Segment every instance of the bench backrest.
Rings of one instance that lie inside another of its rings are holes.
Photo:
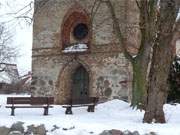
[[[89,97],[87,98],[73,98],[68,101],[68,104],[76,105],[77,104],[93,104],[91,103],[96,104],[97,104],[97,103],[99,99],[98,97]]]
[[[31,102],[31,98],[29,97],[7,97],[7,104],[30,104]]]
[[[32,105],[45,104],[54,104],[54,97],[31,97],[31,103]]]
[[[53,104],[54,102],[54,98],[52,97],[7,97],[7,104],[29,104],[34,105],[49,104]]]

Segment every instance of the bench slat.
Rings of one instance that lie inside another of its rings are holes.
[[[90,104],[81,104],[69,105],[65,105],[61,106],[64,108],[73,107],[81,107],[86,106],[95,105],[92,103]]]
[[[30,104],[31,102],[31,97],[7,97],[7,104]]]
[[[6,106],[6,108],[13,108],[11,107],[18,108],[41,108],[48,107],[46,106],[40,106],[36,105],[38,106]],[[48,106],[50,108],[53,108],[53,106]]]
[[[54,102],[54,98],[52,97],[7,97],[7,104],[30,104],[34,105],[49,104],[53,104]]]
[[[53,104],[54,102],[54,98],[52,97],[32,97],[31,99],[31,103],[32,105],[45,104]]]

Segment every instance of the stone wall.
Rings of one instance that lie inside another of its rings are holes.
[[[59,126],[55,125],[52,126],[54,127],[50,130],[47,130],[43,124],[41,125],[36,126],[34,125],[30,125],[26,127],[25,127],[23,122],[16,122],[18,123],[14,123],[10,128],[4,126],[0,127],[0,131],[1,135],[33,135],[31,134],[36,135],[41,135],[54,134],[52,133],[57,134],[59,130],[59,134],[60,133],[64,131],[73,130],[77,128],[75,126],[68,128],[60,128]],[[107,130],[101,131],[103,132],[98,134],[101,135],[139,135],[141,134],[137,131],[134,131],[132,132],[128,130],[122,131],[123,130],[113,129],[111,130]],[[145,135],[157,135],[157,133],[153,132],[149,132],[151,133],[142,134]],[[92,134],[93,134],[93,132],[89,132]],[[88,131],[87,134],[89,134]]]
[[[124,56],[121,50],[121,47],[116,36],[110,12],[106,4],[101,4],[100,6],[94,5],[95,0],[50,0],[46,1],[40,0],[35,0],[35,9],[33,31],[33,43],[32,66],[32,71],[33,73],[31,91],[34,96],[55,96],[56,102],[58,103],[62,103],[69,98],[70,94],[71,84],[72,79],[71,78],[73,72],[79,65],[83,65],[86,69],[90,76],[89,85],[90,96],[99,96],[103,99],[108,99],[119,98],[127,100],[131,98],[131,91],[132,71],[130,63]],[[89,24],[90,33],[88,43],[88,51],[83,53],[71,54],[66,54],[62,52],[63,45],[62,42],[62,30],[64,26],[64,21],[68,17],[68,13],[80,9],[86,12],[90,20],[91,24]],[[136,4],[131,0],[112,0],[116,14],[118,18],[120,26],[125,37],[127,37],[127,46],[131,53],[136,53],[139,33],[137,26],[138,21],[137,8],[133,6]]]

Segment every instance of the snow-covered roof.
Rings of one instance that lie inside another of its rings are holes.
[[[79,43],[80,44],[75,44],[71,46],[67,47],[63,50],[64,53],[68,53],[81,52],[87,51],[88,47],[87,48],[87,44]]]
[[[7,84],[11,83],[11,80],[8,74],[6,73],[8,72],[2,71],[4,72],[0,72],[0,83],[9,83]]]
[[[0,68],[4,70],[0,72],[0,82],[6,83],[10,83],[15,82],[18,80],[19,76],[18,69],[17,70],[17,65],[15,64],[4,63],[0,63]]]

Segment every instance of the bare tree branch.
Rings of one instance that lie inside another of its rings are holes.
[[[13,24],[15,20],[16,21],[20,19],[22,20],[22,19],[29,24],[29,23],[31,24],[33,19],[32,14],[33,10],[33,6],[34,2],[32,0],[31,2],[24,6],[20,9],[15,12],[11,12],[5,13],[0,15],[1,18],[9,18],[7,19],[1,19],[2,21],[0,22],[5,24],[10,23],[12,22]]]
[[[138,8],[140,9],[141,7],[139,2],[137,1],[139,0],[135,0]]]
[[[12,38],[12,36],[1,23],[0,25],[0,63],[3,63],[10,62],[18,56],[18,52],[16,48],[17,47],[14,47],[10,46]],[[4,71],[4,69],[0,67],[0,71]]]
[[[113,6],[111,1],[109,0],[102,0],[100,1],[106,3],[109,8],[112,18],[114,26],[115,31],[118,39],[122,47],[122,49],[124,53],[125,57],[131,61],[133,61],[133,58],[127,50],[126,45],[126,41],[123,35],[122,36],[122,32],[121,29],[119,25],[118,18],[117,18],[115,13],[114,6]]]

